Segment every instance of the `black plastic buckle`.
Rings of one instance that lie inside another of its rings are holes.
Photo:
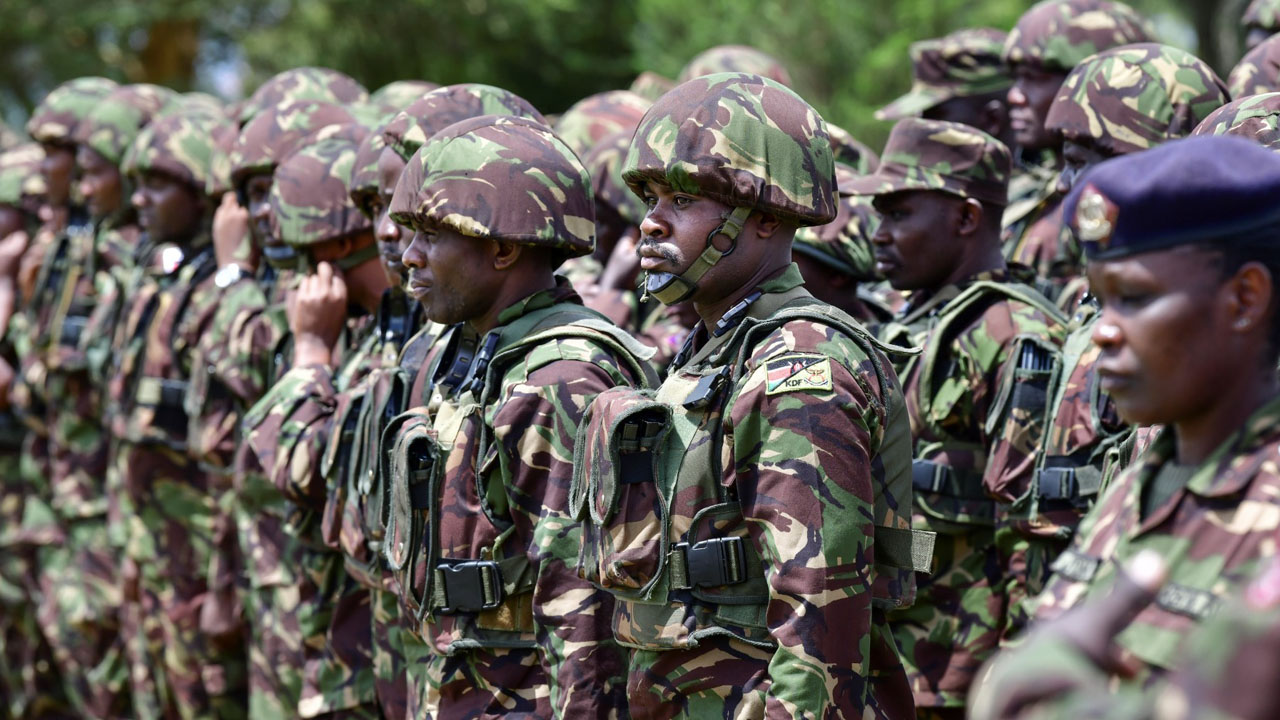
[[[452,564],[438,566],[439,576],[443,584],[444,596],[447,606],[438,611],[444,614],[463,612],[477,612],[493,609],[499,606],[503,599],[503,594],[501,573],[497,563],[490,561],[468,561]],[[489,597],[486,599],[486,584],[490,589]]]
[[[719,394],[728,379],[729,367],[723,367],[714,374],[703,376],[682,403],[683,407],[689,410],[700,410],[706,408]]]
[[[1041,499],[1058,500],[1067,500],[1075,498],[1077,494],[1077,486],[1075,468],[1067,467],[1045,467],[1037,473],[1037,485]]]
[[[59,340],[62,346],[71,347],[76,347],[88,324],[88,318],[83,316],[69,314],[64,318]]]
[[[912,485],[917,490],[930,493],[941,493],[945,485],[945,479],[949,468],[929,461],[921,460],[913,460],[912,467]]]
[[[742,538],[736,536],[705,540],[685,548],[688,583],[691,587],[712,587],[737,584],[745,581],[745,555]]]

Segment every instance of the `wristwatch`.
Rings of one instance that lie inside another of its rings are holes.
[[[224,289],[232,285],[245,275],[243,268],[237,264],[233,263],[222,266],[214,276],[214,283],[219,288]]]

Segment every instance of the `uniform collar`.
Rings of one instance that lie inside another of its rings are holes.
[[[576,304],[582,304],[581,299],[567,279],[562,276],[555,276],[556,287],[538,291],[510,305],[497,316],[496,327],[505,326],[517,319],[532,312],[552,306],[556,304],[568,302]]]

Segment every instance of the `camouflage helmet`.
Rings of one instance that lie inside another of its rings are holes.
[[[1002,57],[1006,34],[991,28],[961,29],[943,37],[913,43],[909,49],[912,65],[913,83],[909,92],[877,111],[874,116],[880,120],[892,120],[918,115],[953,98],[974,96],[1005,90],[1012,85],[1012,77]]]
[[[860,282],[877,280],[872,239],[879,222],[879,216],[873,207],[871,198],[842,192],[837,207],[837,216],[832,222],[821,226],[801,228],[796,234],[793,250],[807,256]],[[836,162],[837,184],[842,188],[848,188],[861,175],[850,166]]]
[[[1113,156],[1144,150],[1166,141],[1186,136],[1211,112],[1226,103],[1229,98],[1224,84],[1204,62],[1180,49],[1152,42],[1109,49],[1087,59],[1074,69],[1064,82],[1047,115],[1046,128],[1074,141],[1085,140]]]
[[[216,186],[219,165],[225,167],[225,144],[219,140],[234,134],[234,126],[225,117],[199,109],[180,108],[155,119],[144,128],[125,155],[121,170],[129,174],[162,173],[185,183],[202,196]]]
[[[1192,136],[1213,135],[1233,135],[1252,140],[1272,150],[1280,150],[1280,92],[1245,97],[1227,104],[1217,109],[1201,122],[1191,134]]]
[[[23,142],[23,136],[14,130],[0,118],[0,150],[5,150],[17,146]]]
[[[1104,0],[1044,0],[1023,14],[1009,34],[1004,47],[1004,60],[1008,65],[1030,64],[1049,72],[1068,73],[1085,58],[1113,47],[1150,41],[1152,34],[1145,20],[1131,8],[1123,3]]]
[[[879,164],[879,158],[876,152],[856,139],[847,131],[840,127],[828,122],[827,128],[835,161],[850,166],[859,174],[864,175],[875,171]]]
[[[0,152],[0,205],[9,205],[34,215],[37,210],[37,200],[46,193],[45,177],[40,167],[45,155],[43,148],[37,143],[29,142],[20,144]]]
[[[634,79],[630,86],[629,90],[653,102],[675,87],[676,83],[668,78],[651,71],[644,71]]]
[[[964,198],[970,198],[997,207],[1003,207],[1008,203],[1009,177],[1013,167],[1013,156],[1003,143],[975,127],[961,123],[910,117],[899,120],[890,132],[880,159],[880,166],[873,174],[851,179],[839,188],[842,193],[858,195],[878,195],[915,190],[935,190]]]
[[[1280,0],[1252,0],[1244,12],[1241,22],[1245,28],[1256,28],[1272,32],[1280,31]]]
[[[387,146],[383,130],[386,125],[373,128],[359,143],[352,163],[351,174],[348,183],[349,196],[363,212],[365,209],[363,203],[365,197],[378,191],[380,175],[379,164],[383,152]]]
[[[119,87],[97,103],[78,125],[72,137],[74,142],[89,147],[110,163],[118,166],[122,160],[125,152],[145,125],[155,116],[178,102],[179,96],[169,89],[149,84],[133,84]]]
[[[356,156],[357,142],[345,137],[330,137],[304,146],[278,166],[269,196],[272,236],[285,244],[296,248],[306,247],[351,236],[371,228],[369,219],[360,212],[350,197],[348,183]]]
[[[695,78],[721,73],[741,73],[757,75],[773,80],[785,86],[791,86],[791,78],[787,70],[777,59],[754,47],[739,45],[723,45],[708,49],[697,55],[681,70],[676,83],[681,84]]]
[[[368,103],[388,113],[395,113],[404,109],[419,98],[428,93],[441,87],[440,85],[426,81],[414,80],[403,80],[389,83],[370,94]]]
[[[26,126],[27,134],[37,142],[71,144],[77,124],[94,109],[95,105],[118,87],[114,81],[99,77],[82,77],[64,83],[49,93],[33,112]]]
[[[593,191],[596,201],[611,208],[629,225],[638,226],[643,220],[647,209],[645,203],[631,191],[622,180],[621,170],[631,143],[632,131],[622,130],[608,136],[596,144],[582,161],[591,178]]]
[[[462,120],[487,115],[503,115],[528,118],[546,125],[546,120],[529,102],[509,91],[489,85],[467,83],[447,86],[428,93],[393,118],[384,129],[387,144],[406,161],[435,133]]]
[[[1273,35],[1249,51],[1231,71],[1226,84],[1232,97],[1241,98],[1280,90],[1280,35]]]
[[[313,67],[300,67],[281,72],[264,82],[239,108],[238,120],[242,128],[262,112],[298,101],[307,100],[331,103],[337,105],[364,103],[369,97],[366,89],[351,77],[332,69]]]
[[[280,160],[292,154],[302,139],[325,128],[341,126],[357,122],[357,118],[347,109],[331,103],[309,100],[293,102],[259,113],[241,130],[231,157],[230,179],[234,187],[239,188],[250,174],[272,172]]]
[[[821,116],[799,96],[781,84],[759,76],[739,73],[722,73],[688,80],[664,96],[649,110],[636,131],[623,170],[623,179],[637,196],[643,197],[643,185],[652,180],[682,192],[705,196],[729,206],[763,210],[800,226],[825,224],[835,217],[835,184],[833,155],[826,125]]]
[[[545,125],[529,118],[490,115],[464,120],[438,132],[413,155],[399,181],[390,208],[392,220],[408,227],[429,223],[450,228],[466,236],[558,249],[565,258],[590,254],[594,248],[595,217],[590,177],[574,153]]]
[[[229,119],[233,119],[237,116],[232,114],[228,105],[218,98],[207,93],[191,91],[180,94],[178,101],[185,107],[191,107],[200,108],[210,112],[225,114]]]
[[[626,90],[616,90],[596,94],[579,101],[561,115],[554,128],[557,135],[581,158],[585,158],[595,144],[612,133],[623,130],[633,131],[652,103],[641,96]]]

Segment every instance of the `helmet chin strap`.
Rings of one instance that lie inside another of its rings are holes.
[[[751,207],[736,207],[729,214],[707,237],[706,247],[686,271],[678,275],[666,272],[647,272],[646,275],[643,299],[654,297],[665,305],[673,305],[688,299],[695,292],[702,277],[725,256],[733,252],[736,247],[737,238],[751,212]],[[719,251],[712,242],[717,235],[722,235],[731,241],[730,249],[723,252]]]

